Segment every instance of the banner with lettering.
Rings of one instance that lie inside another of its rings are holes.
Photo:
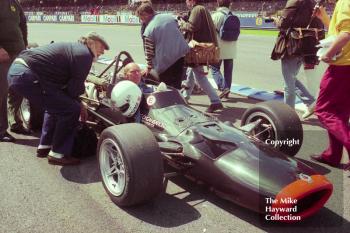
[[[98,16],[96,15],[81,15],[81,22],[84,23],[97,23],[98,21]]]
[[[115,24],[120,22],[120,19],[118,22],[118,18],[121,18],[115,15],[100,15],[99,17],[99,21],[100,23],[109,24]]]
[[[58,15],[58,21],[61,22],[75,22],[75,18],[74,15]]]

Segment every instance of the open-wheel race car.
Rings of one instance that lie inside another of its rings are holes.
[[[290,222],[307,218],[322,208],[332,193],[333,185],[323,176],[318,174],[308,166],[294,158],[302,145],[303,135],[302,125],[295,111],[286,105],[275,101],[259,103],[247,109],[241,120],[241,127],[237,128],[229,122],[223,122],[210,115],[201,112],[186,104],[179,91],[169,87],[158,92],[158,82],[146,80],[146,84],[156,91],[143,94],[141,122],[137,124],[123,115],[122,110],[116,107],[111,97],[113,90],[122,77],[120,77],[121,70],[132,59],[127,52],[121,52],[109,66],[99,74],[87,80],[87,95],[81,99],[88,104],[89,119],[99,136],[97,151],[98,162],[104,188],[113,202],[119,206],[131,206],[146,202],[158,196],[164,189],[169,177],[175,174],[190,177],[204,182],[218,195],[235,203],[265,215],[267,220],[276,220]],[[164,172],[164,162],[173,168],[176,172]],[[110,75],[105,75],[110,68],[114,68]]]

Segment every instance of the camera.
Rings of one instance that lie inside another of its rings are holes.
[[[177,15],[176,19],[179,21],[184,20],[182,21],[188,22],[189,16],[187,12],[181,12]]]

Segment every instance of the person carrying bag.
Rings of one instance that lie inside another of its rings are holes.
[[[209,22],[207,13],[206,12],[205,17],[208,27],[210,31],[211,41],[213,42],[200,42],[196,41],[193,37],[193,33],[191,33],[191,39],[189,43],[190,48],[191,47],[190,51],[186,54],[185,59],[185,64],[188,66],[202,65],[206,65],[208,66],[212,64],[216,64],[219,62],[220,58],[220,50],[218,46],[218,43],[216,39],[214,39],[216,36],[213,31],[213,27]]]
[[[190,97],[196,80],[199,85],[208,96],[210,100],[211,104],[206,111],[211,113],[215,111],[223,109],[223,106],[219,97],[214,89],[209,82],[206,76],[206,72],[204,72],[203,65],[208,65],[219,61],[219,53],[217,53],[218,49],[218,43],[213,22],[209,12],[204,6],[198,4],[196,0],[186,0],[187,7],[190,9],[190,13],[188,22],[181,20],[179,23],[180,30],[186,33],[190,37],[186,39],[192,39],[199,43],[211,43],[217,47],[209,52],[198,53],[198,44],[194,43],[194,45],[197,45],[197,50],[191,50],[190,54],[186,55],[185,62],[189,65],[187,72],[189,74],[183,84],[186,88],[182,95],[188,100]],[[211,49],[214,47],[208,46],[204,46],[205,50]]]
[[[280,18],[276,19],[275,23],[280,30],[270,59],[277,60],[281,59],[282,71],[285,84],[284,91],[284,102],[293,108],[295,107],[296,91],[296,87],[299,91],[298,95],[300,98],[307,107],[307,108],[303,116],[304,119],[313,114],[315,99],[301,82],[297,78],[301,66],[303,63],[305,68],[313,67],[315,65],[319,63],[316,54],[317,50],[316,45],[320,39],[324,38],[323,23],[312,15],[316,6],[313,0],[288,0]]]

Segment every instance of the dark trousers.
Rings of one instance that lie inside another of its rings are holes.
[[[349,125],[348,125],[350,113],[350,66],[337,66],[331,65],[326,71],[321,81],[320,87],[320,91],[316,106],[316,114],[321,122],[328,131],[329,141],[329,146],[322,154],[323,158],[333,163],[340,163],[342,157],[343,147],[345,147],[350,156],[350,144]]]
[[[40,142],[41,145],[48,145],[52,146],[52,151],[58,153],[65,155],[71,155],[75,135],[78,124],[80,113],[80,104],[78,101],[67,95],[65,91],[55,86],[50,86],[46,84],[44,88],[38,81],[38,76],[28,68],[21,64],[13,64],[10,68],[8,76],[8,82],[11,89],[28,99],[31,103],[39,107],[42,107],[45,111],[44,120]]]
[[[9,61],[0,63],[0,134],[2,134],[6,132],[8,127],[8,112],[7,108],[8,94],[8,87],[7,76],[8,70],[11,64],[12,60]]]
[[[10,54],[10,60],[6,62],[0,63],[0,134],[3,134],[7,129],[9,124],[11,128],[19,127],[23,126],[22,120],[19,114],[19,109],[23,99],[21,95],[18,95],[10,89],[8,87],[7,78],[7,74],[10,66],[14,59],[16,58],[17,54]]]
[[[159,75],[160,81],[164,83],[177,89],[181,89],[181,85],[183,73],[184,62],[184,58],[183,57],[179,59],[167,69]]]
[[[10,128],[12,129],[20,127],[23,127],[23,123],[22,119],[20,115],[20,111],[19,111],[23,98],[21,95],[19,95],[14,91],[10,88],[9,87],[8,94],[8,120]]]

